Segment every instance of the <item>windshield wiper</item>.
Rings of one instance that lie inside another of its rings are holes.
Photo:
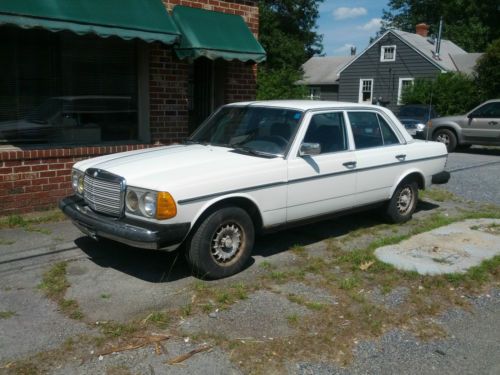
[[[205,145],[209,145],[209,142],[203,141],[198,141],[191,139],[185,139],[182,143],[187,145],[190,144],[196,144]]]
[[[240,146],[232,145],[233,149],[244,153],[256,156],[270,158],[275,158],[281,156],[276,154],[275,154],[257,150],[244,146]]]

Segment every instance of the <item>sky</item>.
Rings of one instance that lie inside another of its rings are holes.
[[[382,13],[382,9],[387,8],[387,4],[388,0],[324,0],[319,9],[320,15],[318,21],[318,33],[323,35],[323,43],[325,56],[345,56],[350,54],[350,47],[354,45],[357,49],[358,54],[368,46],[370,38],[379,30]]]

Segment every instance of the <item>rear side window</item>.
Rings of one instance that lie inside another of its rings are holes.
[[[379,115],[373,112],[348,112],[349,119],[351,126],[355,143],[356,149],[362,149],[394,144],[399,144],[399,141],[388,123]]]
[[[348,146],[344,118],[342,112],[333,112],[313,115],[304,139],[304,142],[315,143],[319,143],[321,147],[321,154],[347,150]]]

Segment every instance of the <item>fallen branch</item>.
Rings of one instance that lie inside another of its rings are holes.
[[[109,349],[101,351],[96,354],[98,356],[102,356],[125,351],[137,349],[145,346],[149,344],[155,344],[155,348],[157,352],[159,351],[158,346],[160,342],[170,338],[170,336],[162,335],[153,335],[149,336],[137,336],[136,338],[143,340],[139,342],[122,346],[117,347],[113,347]]]
[[[180,363],[188,359],[194,355],[198,353],[207,351],[212,349],[212,346],[202,346],[202,347],[192,350],[189,352],[178,356],[166,362],[167,364],[171,365]]]

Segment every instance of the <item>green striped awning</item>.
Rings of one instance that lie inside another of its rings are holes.
[[[174,47],[177,56],[181,59],[187,58],[194,59],[203,56],[213,60],[220,58],[227,60],[251,61],[259,63],[266,59],[266,53],[254,36],[241,16],[212,11],[201,9],[182,6],[176,6],[173,10],[172,16],[182,34],[180,44]]]
[[[126,40],[136,38],[149,42],[158,41],[168,44],[173,44],[178,40],[180,35],[179,31],[169,15],[161,0],[67,0],[0,0],[0,25],[13,25],[24,28],[43,28],[53,32],[68,30],[81,35],[86,34],[96,34],[102,37],[116,36]]]

